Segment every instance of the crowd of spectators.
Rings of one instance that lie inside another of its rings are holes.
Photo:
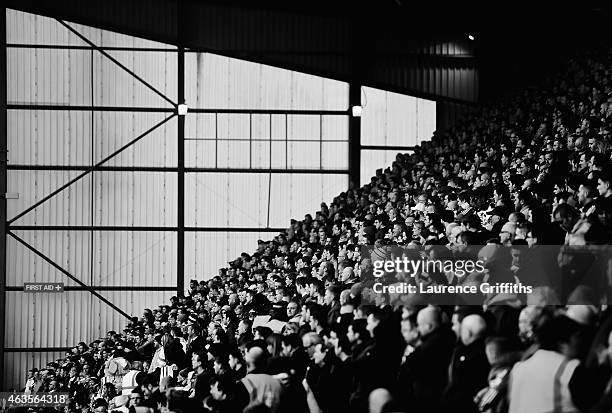
[[[372,260],[362,255],[361,245],[440,246],[451,254],[465,253],[467,246],[532,250],[544,245],[586,246],[612,244],[612,50],[575,57],[559,75],[506,101],[486,107],[407,154],[398,154],[395,162],[360,188],[352,187],[302,220],[292,220],[288,229],[270,241],[259,241],[255,253],[244,253],[208,281],[191,281],[186,297],[173,297],[170,303],[145,312],[122,332],[112,332],[92,343],[81,343],[62,359],[29,373],[25,392],[69,392],[71,401],[66,411],[255,412],[411,412],[612,412],[612,313],[601,296],[572,305],[546,300],[565,294],[553,289],[539,301],[527,302],[517,294],[500,294],[477,305],[434,305],[430,302],[394,301],[390,295],[373,293],[371,279]],[[520,279],[521,262],[510,252],[497,256],[512,280]],[[452,274],[438,282],[457,283]]]

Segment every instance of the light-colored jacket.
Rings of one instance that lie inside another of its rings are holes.
[[[267,374],[249,373],[241,380],[249,394],[250,398],[250,403],[262,403],[269,407],[272,413],[278,412],[278,410],[283,389],[281,381],[272,376]]]
[[[509,413],[578,413],[579,411],[573,402],[569,388],[569,382],[576,368],[580,362],[575,359],[570,359],[559,353],[553,351],[538,349],[529,359],[515,364],[510,377],[509,404]]]

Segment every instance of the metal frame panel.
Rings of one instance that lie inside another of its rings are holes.
[[[323,167],[323,145],[337,143],[342,141],[326,139],[323,134],[323,117],[328,116],[344,117],[349,120],[349,110],[255,109],[194,108],[188,112],[195,114],[234,115],[247,114],[251,122],[254,115],[285,117],[285,136],[278,143],[284,146],[285,160],[282,165],[255,168],[251,158],[248,167],[216,167],[185,166],[185,154],[185,116],[178,114],[178,105],[185,101],[185,53],[191,52],[182,48],[105,46],[98,46],[74,25],[57,19],[58,24],[81,41],[84,45],[67,45],[6,44],[6,38],[3,38],[2,70],[5,81],[7,67],[6,50],[28,49],[82,51],[91,54],[89,91],[83,95],[92,99],[90,104],[66,104],[7,102],[6,80],[2,88],[2,136],[0,140],[0,192],[6,192],[7,171],[74,171],[78,173],[57,188],[51,187],[48,193],[26,205],[7,221],[6,214],[6,200],[3,196],[0,202],[0,217],[6,224],[3,228],[0,262],[3,277],[0,281],[0,308],[4,308],[7,290],[13,294],[23,292],[23,286],[6,284],[6,235],[10,237],[45,264],[70,281],[64,291],[95,297],[91,304],[97,308],[103,305],[115,310],[106,317],[131,317],[112,299],[119,294],[151,292],[184,294],[185,252],[185,234],[196,234],[244,233],[247,237],[280,232],[286,228],[270,226],[270,187],[268,194],[268,210],[267,225],[260,227],[245,227],[185,225],[185,174],[194,173],[267,174],[270,186],[274,175],[283,180],[283,175],[349,175],[349,169]],[[90,233],[89,262],[84,264],[94,273],[94,237],[99,233],[142,233],[165,232],[176,234],[176,285],[103,285],[98,280],[81,278],[59,261],[16,231],[58,231]],[[7,110],[22,111],[60,111],[68,113],[83,112],[91,115],[91,152],[74,164],[62,164],[60,155],[57,164],[41,164],[25,162],[8,165],[5,159],[7,139],[6,120]],[[99,186],[99,174],[109,172],[176,173],[177,191],[176,204],[177,212],[176,225],[149,226],[137,225],[113,225],[95,221],[94,198],[94,186]],[[94,56],[101,56],[164,101],[169,107],[97,105],[94,95]],[[96,162],[94,114],[114,113],[158,113],[164,115],[163,119],[128,141],[119,141],[119,147]],[[47,225],[39,221],[19,223],[19,219],[35,211],[86,178],[91,180],[90,223],[84,221],[81,225],[67,224]],[[111,54],[117,52],[158,52],[177,57],[177,103]],[[136,149],[135,144],[146,139],[151,133],[165,125],[177,116],[177,153],[175,166],[123,165],[115,162],[119,155]],[[290,168],[289,157],[290,142],[300,143],[301,141],[318,143],[318,168]],[[288,139],[288,117],[318,116],[319,134],[312,139]],[[41,347],[5,348],[3,339],[0,349],[0,371],[6,352],[16,353],[64,351],[65,347]],[[254,145],[264,139],[253,138],[253,129],[249,127],[248,141],[251,155]],[[0,333],[2,333],[6,322],[4,316],[0,322]],[[231,136],[227,141],[239,141],[240,137]],[[2,21],[6,29],[6,12]],[[214,136],[218,146],[219,136]]]

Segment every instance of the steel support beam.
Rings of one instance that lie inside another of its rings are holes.
[[[91,47],[93,46],[68,45],[38,44],[9,43],[6,48],[27,49],[63,50],[90,50],[117,51],[140,52],[163,52],[176,53],[176,48],[165,48],[161,47],[157,48],[153,47],[127,47],[105,46]]]
[[[294,109],[296,110],[288,109],[287,110],[281,109],[226,109],[204,108],[190,108],[189,112],[196,113],[221,114],[231,114],[274,115],[320,115],[341,116],[345,116],[349,114],[349,112],[345,110],[304,110]]]
[[[251,173],[294,174],[348,174],[348,170],[340,169],[268,169],[230,168],[219,168],[185,167],[185,173]],[[88,165],[35,165],[9,164],[6,169],[11,170],[36,171],[86,171],[92,167]],[[178,167],[158,167],[136,166],[98,166],[95,171],[104,172],[149,172],[172,173],[178,173]]]
[[[177,288],[177,293],[180,298],[184,295],[184,273],[185,251],[185,221],[184,217],[185,211],[185,115],[179,115],[178,119],[177,148],[178,155],[177,164],[178,169],[177,174]],[[177,72],[178,79],[177,80],[177,95],[179,104],[185,104],[184,87],[185,89],[185,53],[183,47],[179,47],[178,53]]]
[[[173,106],[175,106],[175,103],[154,87],[136,74],[104,50],[100,48],[79,32],[62,20],[60,19],[56,19],[59,23],[65,27],[86,43],[99,52],[118,66],[136,79],[141,83]]]
[[[110,307],[131,321],[131,316],[122,310],[90,287],[74,276],[69,272],[51,259],[24,240],[12,232],[9,231],[6,233],[16,240],[56,269],[78,284],[93,295],[98,298]],[[3,286],[5,285],[5,280]]]
[[[10,231],[96,231],[119,232],[123,231],[142,232],[174,232],[178,231],[178,227],[132,226],[88,226],[66,225],[9,225],[6,229]],[[281,232],[287,228],[273,228],[267,227],[263,228],[255,227],[203,227],[183,226],[185,232]]]
[[[415,147],[413,146],[395,146],[373,145],[363,145],[362,144],[361,149],[366,150],[387,150],[406,151],[410,151],[415,149]]]
[[[349,126],[348,130],[349,134],[349,163],[349,178],[352,188],[358,188],[360,185],[361,147],[361,117],[356,117],[351,115],[349,118]],[[353,106],[361,106],[361,85],[357,82],[351,82],[349,85],[349,109]]]
[[[6,281],[6,236],[7,200],[4,195],[7,191],[7,114],[6,110],[7,96],[7,64],[6,41],[6,8],[0,17],[0,104],[2,105],[0,111],[0,195],[0,221],[1,225],[0,234],[0,372],[4,372],[5,336],[6,304],[6,293],[5,289]],[[0,384],[0,390],[5,390],[3,380]]]
[[[345,110],[323,110],[261,109],[234,109],[212,108],[190,108],[189,113],[212,114],[236,114],[259,115],[306,115],[329,116],[346,116],[350,114]],[[93,107],[81,105],[39,104],[22,104],[12,103],[7,105],[7,109],[14,110],[50,110],[73,111],[91,111]],[[175,113],[176,107],[152,107],[130,106],[95,106],[92,110],[103,112],[103,111],[118,112],[146,112]]]
[[[89,106],[79,105],[29,104],[8,104],[6,109],[13,110],[34,110],[63,111],[112,112],[139,112],[170,113],[174,113],[176,109],[174,108],[165,108],[124,106]]]

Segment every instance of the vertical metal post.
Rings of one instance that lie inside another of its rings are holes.
[[[94,284],[94,268],[95,258],[94,237],[95,215],[95,172],[92,172],[90,178],[90,200],[91,204],[90,209],[91,219],[90,242],[90,277],[89,284]],[[94,80],[94,51],[92,48],[90,56],[90,75],[91,79],[90,83],[91,101],[91,138],[90,142],[91,146],[91,167],[95,165],[95,115]]]
[[[352,116],[352,106],[361,105],[361,85],[357,82],[353,80],[349,84],[349,126],[348,130],[349,136],[349,180],[351,183],[353,188],[358,188],[360,185],[361,147],[361,117]]]
[[[178,115],[178,135],[177,133],[178,144],[177,148],[178,152],[177,172],[178,182],[177,205],[177,292],[178,296],[183,296],[185,290],[184,285],[185,237],[185,224],[184,220],[185,200],[185,190],[184,186],[185,174],[185,150],[184,146],[185,140],[185,115]],[[178,52],[178,77],[177,81],[178,91],[178,105],[185,103],[184,91],[185,61],[184,48],[179,45]]]
[[[0,65],[0,102],[2,106],[0,112],[0,221],[1,225],[0,242],[0,374],[4,375],[5,369],[4,363],[6,307],[6,238],[7,218],[6,220],[7,204],[6,196],[7,188],[7,162],[8,158],[7,149],[7,67],[6,40],[6,8],[0,17],[0,34],[1,38]],[[3,377],[0,377],[0,390],[6,390]]]

